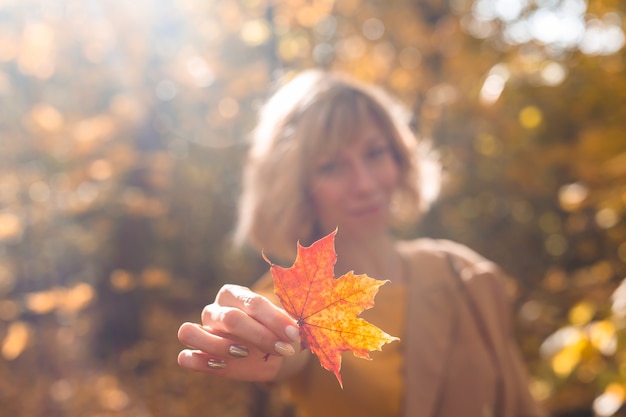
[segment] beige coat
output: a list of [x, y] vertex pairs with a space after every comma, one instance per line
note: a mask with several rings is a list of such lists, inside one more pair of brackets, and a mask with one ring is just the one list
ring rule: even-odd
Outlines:
[[512, 335], [509, 306], [504, 276], [496, 266], [462, 245], [442, 240], [419, 239], [414, 241], [400, 243], [399, 248], [411, 280], [409, 284], [405, 358], [406, 372], [405, 417], [534, 417], [547, 415], [531, 396], [528, 388], [529, 380]]

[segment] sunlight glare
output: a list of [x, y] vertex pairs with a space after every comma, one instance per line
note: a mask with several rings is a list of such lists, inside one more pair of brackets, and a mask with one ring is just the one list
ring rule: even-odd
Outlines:
[[560, 205], [564, 210], [571, 212], [578, 210], [589, 195], [589, 191], [587, 187], [581, 183], [577, 182], [561, 186], [558, 192], [558, 196]]
[[18, 215], [10, 212], [0, 212], [0, 241], [14, 239], [19, 238], [22, 234], [24, 225], [23, 225], [22, 221]]
[[578, 48], [584, 53], [590, 55], [608, 55], [618, 52], [626, 43], [620, 15], [614, 12], [608, 13], [601, 19], [587, 14], [587, 0], [534, 0], [534, 8], [529, 0], [477, 0], [473, 3], [471, 17], [463, 17], [460, 22], [464, 30], [473, 36], [482, 39], [492, 36], [495, 32], [495, 23], [502, 22], [502, 35], [505, 41], [511, 44], [524, 44], [534, 40], [542, 44], [555, 53]]
[[613, 208], [609, 207], [605, 207], [597, 211], [595, 218], [596, 224], [600, 227], [604, 229], [608, 229], [613, 227], [619, 222], [620, 218], [617, 212]]
[[194, 80], [196, 85], [199, 87], [207, 87], [214, 83], [216, 77], [214, 73], [209, 66], [205, 59], [198, 55], [193, 55], [187, 59], [186, 64], [187, 70], [188, 72]]
[[593, 409], [597, 417], [605, 417], [614, 416], [624, 402], [624, 390], [608, 389], [617, 384], [611, 384], [605, 391], [605, 392], [597, 397], [593, 402]]
[[492, 104], [498, 100], [508, 80], [510, 73], [505, 64], [498, 64], [492, 67], [480, 91], [480, 99], [481, 103], [488, 105]]
[[244, 23], [241, 29], [240, 35], [242, 39], [247, 45], [254, 46], [258, 46], [264, 44], [269, 38], [271, 34], [271, 30], [266, 20], [262, 19], [254, 19], [256, 20], [251, 20]]
[[8, 328], [7, 334], [3, 342], [1, 350], [2, 356], [9, 361], [16, 359], [24, 350], [27, 346], [29, 342], [31, 334], [31, 330], [26, 323], [18, 321], [10, 324]]
[[617, 334], [615, 326], [613, 323], [607, 320], [592, 322], [588, 327], [589, 334], [589, 338], [593, 346], [604, 355], [609, 356], [613, 355], [616, 353], [618, 341], [617, 340]]
[[584, 34], [584, 20], [582, 15], [573, 15], [562, 11], [539, 9], [530, 16], [530, 31], [533, 37], [542, 43], [548, 45], [553, 44], [558, 47], [563, 48], [570, 48], [576, 46]]
[[523, 10], [527, 5], [527, 0], [496, 0], [496, 3], [494, 9], [495, 14], [502, 20], [506, 22], [511, 21], [517, 20], [521, 14]]
[[586, 30], [580, 42], [580, 47], [583, 53], [590, 55], [610, 55], [620, 50], [625, 45], [625, 38], [623, 30], [621, 28], [621, 20], [617, 14], [613, 13], [608, 13], [602, 20], [598, 19], [593, 19], [588, 22]]
[[567, 75], [567, 71], [565, 67], [561, 64], [557, 62], [549, 62], [544, 64], [541, 70], [541, 78], [544, 84], [550, 86], [555, 86], [561, 84], [565, 79]]

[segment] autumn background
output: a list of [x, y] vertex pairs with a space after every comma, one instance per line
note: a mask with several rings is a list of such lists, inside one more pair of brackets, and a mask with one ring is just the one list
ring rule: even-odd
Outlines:
[[221, 283], [232, 281], [248, 284], [268, 269], [257, 253], [233, 251], [229, 244], [247, 135], [271, 84], [279, 75], [314, 66], [340, 69], [389, 88], [416, 113], [416, 131], [436, 144], [447, 172], [446, 188], [420, 228], [400, 231], [406, 238], [421, 235], [450, 238], [467, 244], [497, 262], [517, 278], [516, 320], [520, 344], [533, 377], [533, 392], [558, 416], [618, 416], [626, 396], [626, 286], [619, 287], [626, 274], [626, 91], [624, 35], [625, 1], [611, 0], [0, 0], [0, 416], [25, 417], [269, 416], [285, 413], [279, 399], [254, 386], [183, 372], [176, 365], [178, 325], [195, 319]]

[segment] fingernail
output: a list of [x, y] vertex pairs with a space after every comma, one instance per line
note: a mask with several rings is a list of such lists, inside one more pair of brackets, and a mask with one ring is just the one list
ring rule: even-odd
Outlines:
[[274, 346], [274, 350], [279, 354], [283, 356], [291, 356], [295, 354], [294, 348], [289, 344], [281, 341], [277, 341]]
[[238, 358], [244, 358], [248, 357], [249, 353], [249, 349], [244, 346], [240, 345], [234, 345], [236, 344], [229, 346], [228, 353], [232, 356]]
[[299, 329], [294, 326], [290, 325], [285, 328], [285, 333], [286, 335], [291, 341], [296, 342], [299, 340]]
[[225, 368], [227, 365], [225, 361], [218, 359], [209, 359], [207, 362], [207, 366], [212, 369], [216, 370]]

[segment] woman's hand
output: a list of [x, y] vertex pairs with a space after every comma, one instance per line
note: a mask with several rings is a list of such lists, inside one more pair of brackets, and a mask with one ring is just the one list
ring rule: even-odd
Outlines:
[[[203, 309], [202, 316], [202, 324], [185, 323], [179, 328], [178, 335], [180, 342], [189, 347], [179, 353], [178, 362], [181, 367], [191, 370], [215, 373], [231, 379], [250, 381], [272, 381], [285, 373], [285, 358], [297, 356], [296, 351], [299, 347], [299, 331], [295, 322], [289, 315], [266, 298], [245, 287], [234, 285], [224, 285], [218, 293], [214, 302]], [[303, 363], [303, 359], [290, 362]]]

